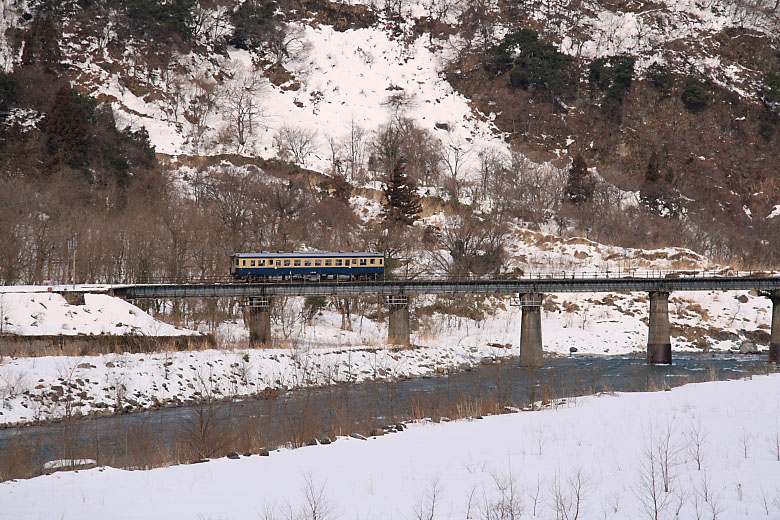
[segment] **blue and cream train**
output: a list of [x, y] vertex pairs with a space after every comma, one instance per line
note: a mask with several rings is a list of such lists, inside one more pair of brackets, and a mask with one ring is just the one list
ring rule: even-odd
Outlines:
[[278, 279], [332, 280], [347, 279], [375, 280], [384, 276], [385, 260], [383, 253], [367, 252], [313, 252], [288, 252], [236, 253], [232, 255], [230, 272], [234, 279], [245, 281], [260, 281]]

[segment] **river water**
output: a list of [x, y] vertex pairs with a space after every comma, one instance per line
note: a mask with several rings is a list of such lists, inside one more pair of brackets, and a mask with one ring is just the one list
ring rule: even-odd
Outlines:
[[664, 389], [691, 382], [739, 378], [774, 370], [764, 355], [754, 356], [719, 354], [675, 354], [672, 366], [648, 366], [644, 356], [599, 357], [579, 356], [545, 358], [543, 367], [536, 369], [520, 368], [516, 359], [504, 359], [499, 363], [479, 366], [470, 371], [444, 376], [416, 378], [390, 382], [380, 381], [315, 389], [288, 391], [271, 400], [245, 399], [99, 418], [80, 419], [56, 423], [0, 430], [0, 458], [14, 451], [33, 457], [35, 466], [41, 467], [45, 461], [58, 458], [94, 458], [101, 464], [123, 466], [138, 458], [138, 451], [154, 446], [156, 451], [170, 453], [199, 443], [217, 447], [211, 455], [288, 443], [300, 444], [313, 437], [319, 438], [358, 431], [366, 435], [374, 428], [412, 418], [427, 417], [438, 420], [460, 409], [459, 415], [478, 415], [487, 409], [500, 410], [507, 405], [520, 408], [557, 398], [586, 395], [604, 391], [640, 391]]

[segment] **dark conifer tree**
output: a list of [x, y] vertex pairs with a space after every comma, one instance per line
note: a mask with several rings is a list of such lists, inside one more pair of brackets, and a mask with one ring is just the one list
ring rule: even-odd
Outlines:
[[386, 201], [384, 211], [385, 219], [389, 221], [406, 225], [410, 225], [419, 218], [422, 209], [417, 189], [416, 183], [406, 174], [404, 160], [398, 160], [388, 176], [384, 193]]
[[70, 87], [64, 86], [57, 92], [51, 112], [47, 116], [45, 124], [46, 148], [49, 156], [47, 164], [50, 168], [54, 168], [58, 165], [65, 165], [75, 168], [80, 168], [86, 164], [88, 155], [89, 135], [89, 123], [84, 107], [76, 103], [76, 96]]
[[565, 194], [566, 200], [576, 205], [580, 205], [590, 201], [593, 195], [594, 186], [594, 182], [589, 173], [587, 164], [581, 154], [577, 154], [575, 157], [569, 170]]
[[35, 17], [26, 31], [24, 38], [24, 46], [22, 56], [22, 64], [27, 65], [42, 65], [47, 72], [54, 72], [60, 70], [62, 56], [61, 51], [59, 46], [60, 32], [50, 16], [44, 15]]

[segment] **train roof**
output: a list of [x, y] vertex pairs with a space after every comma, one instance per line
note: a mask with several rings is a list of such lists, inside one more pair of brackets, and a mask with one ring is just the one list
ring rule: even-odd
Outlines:
[[274, 252], [264, 251], [266, 252], [248, 253], [234, 253], [231, 257], [242, 258], [308, 258], [319, 257], [323, 258], [332, 257], [384, 257], [384, 253], [378, 252], [361, 252], [357, 251], [345, 252], [336, 252], [314, 251], [303, 252], [299, 251], [293, 252]]

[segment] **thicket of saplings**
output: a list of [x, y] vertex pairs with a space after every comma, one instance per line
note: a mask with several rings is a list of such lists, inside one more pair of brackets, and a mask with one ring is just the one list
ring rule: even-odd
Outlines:
[[[399, 380], [389, 379], [358, 385], [344, 384], [319, 388], [307, 388], [240, 402], [225, 400], [210, 390], [208, 379], [200, 381], [200, 401], [172, 414], [161, 412], [140, 416], [134, 414], [100, 419], [84, 418], [74, 413], [72, 405], [79, 399], [68, 386], [60, 401], [65, 413], [61, 421], [42, 426], [23, 428], [4, 439], [0, 467], [0, 480], [33, 477], [44, 472], [44, 462], [54, 459], [68, 460], [94, 459], [98, 465], [143, 469], [196, 462], [203, 459], [223, 457], [232, 452], [257, 455], [279, 447], [298, 448], [315, 439], [337, 441], [337, 437], [357, 433], [369, 437], [386, 428], [411, 421], [474, 418], [526, 409], [567, 406], [576, 396], [612, 391], [597, 366], [583, 376], [538, 374], [531, 370], [528, 375], [538, 381], [525, 392], [514, 386], [511, 366], [497, 363], [480, 369], [467, 391], [448, 378], [440, 378], [433, 388], [408, 394], [399, 389]], [[730, 378], [714, 368], [674, 378], [673, 385]], [[668, 388], [669, 382], [649, 378], [630, 382], [627, 391], [654, 391]]]

